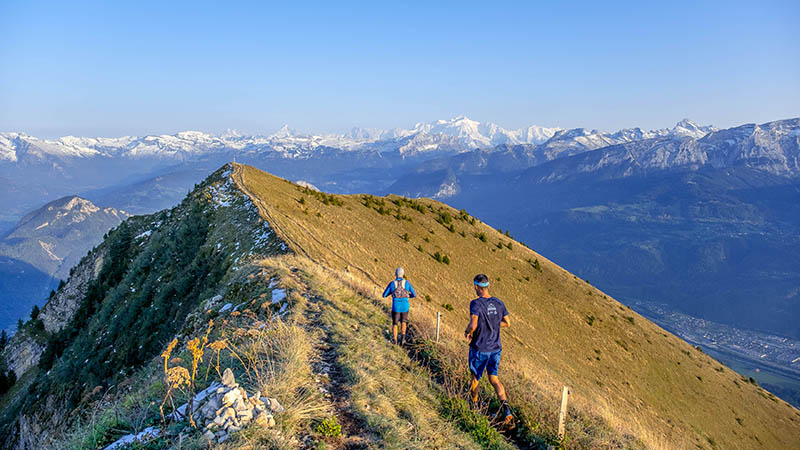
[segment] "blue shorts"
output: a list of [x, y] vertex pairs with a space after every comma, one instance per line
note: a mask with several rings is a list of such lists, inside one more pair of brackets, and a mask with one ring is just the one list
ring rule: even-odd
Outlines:
[[470, 347], [468, 360], [469, 364], [469, 368], [476, 380], [480, 380], [485, 370], [489, 374], [487, 375], [497, 376], [501, 357], [502, 349], [494, 352], [480, 352], [471, 347]]

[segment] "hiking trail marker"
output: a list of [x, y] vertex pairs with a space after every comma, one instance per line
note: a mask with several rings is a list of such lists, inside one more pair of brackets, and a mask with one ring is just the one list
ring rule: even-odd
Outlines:
[[437, 344], [439, 343], [440, 325], [440, 323], [441, 313], [437, 311], [436, 322], [436, 335], [435, 339]]
[[558, 439], [563, 440], [565, 432], [565, 423], [567, 411], [568, 397], [570, 393], [570, 389], [565, 385], [562, 389], [562, 395], [558, 426]]

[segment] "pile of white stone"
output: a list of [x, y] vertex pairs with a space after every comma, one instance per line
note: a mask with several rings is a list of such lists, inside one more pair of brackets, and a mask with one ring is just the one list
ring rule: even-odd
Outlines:
[[[222, 384], [215, 383], [204, 391], [195, 399], [193, 407], [193, 417], [198, 427], [203, 430], [203, 434], [209, 441], [221, 443], [228, 439], [229, 434], [240, 430], [251, 423], [265, 427], [275, 427], [275, 421], [273, 414], [283, 412], [283, 408], [275, 398], [262, 397], [258, 390], [249, 397], [245, 390], [236, 383], [231, 369], [226, 369], [223, 374]], [[186, 410], [181, 407], [178, 412], [183, 415]]]
[[[212, 442], [222, 443], [229, 438], [229, 434], [240, 430], [251, 423], [264, 427], [274, 427], [276, 423], [273, 414], [285, 411], [275, 398], [262, 397], [259, 390], [249, 397], [246, 392], [235, 380], [231, 369], [226, 369], [223, 374], [222, 383], [215, 382], [195, 396], [193, 400], [192, 416], [199, 429], [201, 429], [205, 438]], [[127, 435], [106, 447], [105, 450], [113, 450], [137, 442], [147, 442], [161, 435], [161, 430], [154, 427], [149, 427], [140, 433]], [[187, 416], [188, 404], [184, 404], [167, 417], [171, 420], [184, 420]]]

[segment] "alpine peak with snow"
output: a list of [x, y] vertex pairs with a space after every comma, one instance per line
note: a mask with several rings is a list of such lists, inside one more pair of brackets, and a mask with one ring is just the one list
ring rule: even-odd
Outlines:
[[74, 158], [109, 157], [185, 159], [220, 152], [272, 153], [289, 158], [313, 156], [313, 151], [321, 147], [343, 150], [387, 151], [398, 150], [402, 153], [415, 153], [435, 150], [460, 151], [492, 147], [503, 144], [542, 144], [555, 137], [560, 139], [571, 138], [585, 141], [585, 146], [594, 148], [633, 140], [667, 136], [700, 138], [717, 128], [710, 126], [699, 126], [687, 119], [681, 120], [674, 128], [646, 131], [636, 128], [609, 133], [582, 129], [565, 130], [557, 127], [532, 126], [509, 130], [490, 122], [479, 122], [462, 115], [450, 119], [417, 124], [409, 129], [378, 130], [355, 127], [348, 132], [339, 134], [318, 134], [298, 132], [287, 125], [268, 135], [244, 135], [232, 129], [218, 135], [195, 131], [184, 131], [169, 135], [126, 136], [114, 138], [99, 138], [66, 136], [55, 140], [42, 139], [19, 132], [0, 133], [0, 161], [20, 163], [29, 160]]

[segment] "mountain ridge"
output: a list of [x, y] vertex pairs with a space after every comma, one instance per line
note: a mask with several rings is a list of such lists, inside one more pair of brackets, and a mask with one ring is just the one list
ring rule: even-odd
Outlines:
[[[74, 406], [88, 408], [84, 400], [137, 374], [136, 368], [158, 372], [164, 363], [155, 357], [174, 335], [182, 341], [206, 333], [208, 316], [222, 324], [221, 332], [262, 310], [267, 315], [241, 331], [240, 339], [261, 335], [258, 328], [279, 322], [327, 324], [326, 348], [343, 358], [349, 348], [342, 331], [353, 341], [365, 332], [370, 345], [362, 345], [350, 371], [365, 370], [364, 360], [401, 352], [380, 336], [389, 319], [376, 293], [397, 265], [403, 265], [421, 296], [413, 305], [412, 327], [421, 357], [435, 358], [440, 367], [463, 367], [464, 343], [457, 338], [465, 320], [473, 273], [483, 270], [491, 275], [493, 293], [504, 299], [513, 316], [513, 326], [503, 332], [503, 378], [520, 423], [521, 435], [493, 437], [501, 448], [541, 448], [552, 432], [558, 394], [563, 384], [572, 387], [569, 448], [612, 445], [624, 447], [682, 448], [689, 445], [704, 448], [782, 448], [797, 444], [800, 412], [742, 378], [532, 250], [467, 214], [434, 201], [363, 195], [334, 195], [318, 192], [240, 164], [225, 166], [194, 190], [179, 207], [153, 215], [128, 219], [82, 262], [78, 272], [95, 278], [84, 299], [71, 300], [78, 321], [46, 336], [36, 382], [23, 375], [18, 390], [27, 400], [14, 433], [4, 435], [19, 448], [31, 448], [58, 437], [57, 430], [65, 430], [57, 389], [67, 389]], [[382, 378], [354, 371], [370, 378], [336, 385], [359, 398], [334, 412], [364, 418], [367, 427], [387, 439], [387, 428], [371, 428], [376, 420], [389, 421], [381, 394], [361, 392]], [[28, 323], [13, 343], [28, 336], [34, 344], [42, 341], [35, 320]], [[442, 313], [441, 341], [434, 347], [432, 331], [434, 313]], [[178, 288], [191, 292], [175, 301], [150, 303]], [[448, 419], [435, 403], [428, 404], [438, 419], [463, 424], [460, 418]], [[336, 373], [347, 360], [324, 356]], [[210, 257], [225, 263], [218, 272], [202, 262]], [[294, 409], [298, 400], [284, 392], [280, 402]], [[316, 288], [306, 286], [316, 274], [327, 273]], [[422, 433], [420, 418], [412, 414], [406, 418]], [[440, 388], [446, 402], [464, 402]], [[420, 389], [438, 384], [416, 379]], [[120, 402], [133, 391], [120, 387]], [[412, 359], [401, 363], [425, 371]], [[277, 278], [285, 291], [274, 293]], [[76, 373], [83, 382], [70, 385]], [[161, 270], [146, 270], [149, 264], [156, 264]], [[176, 265], [184, 256], [193, 262]]]
[[[465, 149], [490, 147], [505, 144], [542, 144], [556, 136], [580, 133], [594, 137], [595, 143], [586, 142], [586, 146], [597, 146], [599, 142], [609, 144], [650, 137], [674, 134], [698, 137], [714, 130], [714, 127], [700, 127], [687, 119], [682, 120], [671, 129], [644, 131], [638, 128], [605, 133], [596, 130], [549, 128], [532, 125], [515, 130], [507, 130], [491, 122], [483, 123], [471, 120], [465, 116], [458, 116], [452, 119], [417, 124], [409, 129], [380, 130], [355, 128], [344, 134], [309, 134], [297, 132], [285, 125], [270, 135], [243, 135], [236, 132], [227, 132], [217, 135], [194, 131], [184, 131], [169, 135], [148, 135], [140, 137], [94, 138], [67, 136], [54, 140], [44, 140], [22, 133], [10, 132], [0, 133], [0, 160], [15, 162], [30, 157], [42, 159], [48, 156], [60, 158], [77, 157], [172, 157], [177, 158], [226, 149], [238, 151], [275, 151], [287, 157], [296, 157], [320, 147], [333, 147], [352, 151], [391, 145], [405, 140], [408, 150], [422, 151], [441, 146], [458, 146]], [[425, 140], [427, 144], [414, 144]]]

